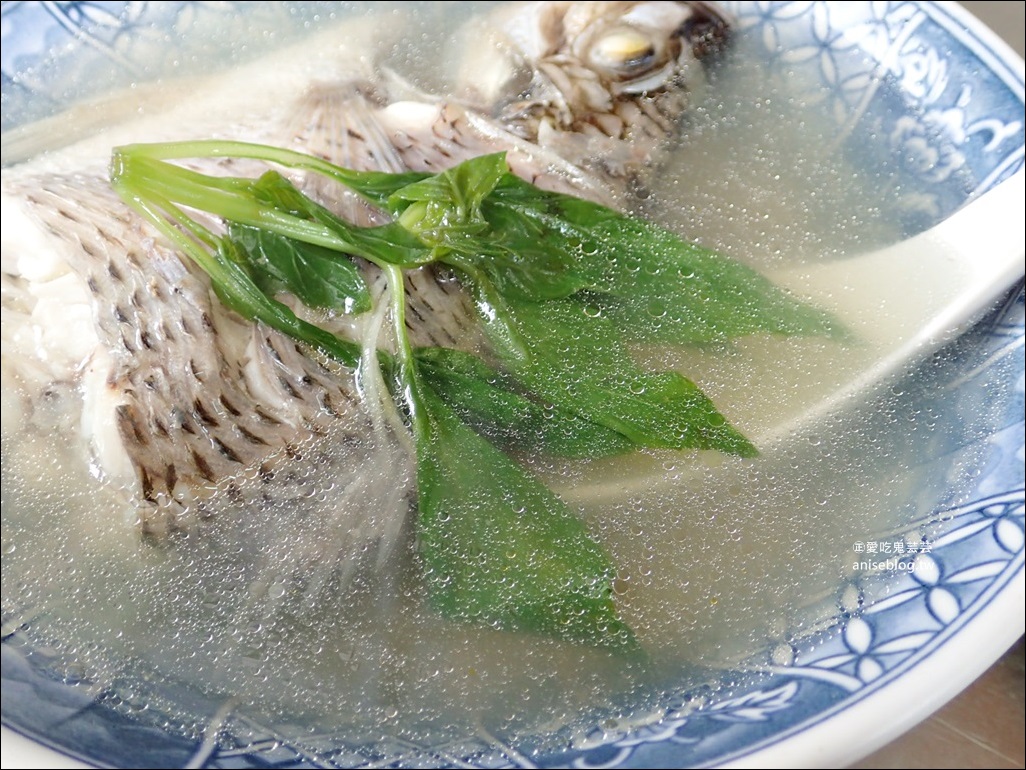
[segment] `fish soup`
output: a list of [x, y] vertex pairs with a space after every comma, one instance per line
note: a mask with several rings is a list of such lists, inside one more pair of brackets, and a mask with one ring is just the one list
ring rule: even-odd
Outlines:
[[[277, 457], [272, 481], [253, 468], [216, 487], [202, 521], [157, 544], [141, 537], [122, 490], [97, 470], [78, 427], [82, 410], [77, 383], [46, 383], [27, 401], [22, 397], [33, 384], [22, 373], [9, 389], [5, 362], [3, 459], [4, 627], [48, 648], [57, 676], [99, 694], [106, 707], [195, 736], [230, 712], [241, 735], [247, 726], [272, 724], [282, 740], [317, 755], [319, 735], [354, 742], [383, 735], [411, 741], [455, 738], [478, 731], [507, 736], [570, 733], [611, 717], [635, 721], [680, 692], [694, 692], [696, 704], [721, 682], [720, 674], [795, 627], [813, 631], [836, 614], [840, 587], [853, 570], [852, 547], [871, 533], [897, 531], [936, 482], [919, 471], [919, 449], [947, 427], [929, 416], [941, 359], [810, 422], [803, 415], [874, 361], [874, 351], [853, 341], [762, 336], [699, 349], [647, 344], [633, 351], [639, 360], [684, 371], [762, 451], [755, 460], [699, 451], [644, 450], [631, 456], [579, 461], [524, 458], [581, 516], [617, 566], [613, 590], [619, 614], [633, 629], [648, 657], [632, 658], [536, 635], [453, 623], [432, 610], [416, 568], [408, 519], [380, 522], [380, 528], [396, 527], [397, 547], [382, 569], [373, 565], [378, 553], [348, 531], [409, 504], [413, 470], [400, 440], [354, 447], [352, 431], [335, 426]], [[682, 135], [653, 181], [623, 203], [690, 239], [720, 250], [770, 275], [782, 265], [836, 259], [896, 240], [906, 234], [892, 167], [856, 168], [831, 142], [831, 117], [806, 99], [809, 85], [760, 66], [758, 48], [741, 34], [692, 95]], [[446, 91], [457, 76], [420, 63], [425, 50], [451, 62], [450, 11], [430, 9], [408, 51], [384, 44], [388, 63], [419, 88]], [[154, 106], [139, 124], [97, 128], [80, 157], [125, 141], [148, 141], [138, 132], [162, 123]], [[229, 137], [238, 104], [227, 97], [224, 115], [205, 115], [202, 128]], [[339, 483], [339, 468], [361, 464], [360, 489]], [[8, 309], [5, 282], [5, 359], [19, 308]], [[326, 38], [315, 36], [299, 49], [316, 59]], [[389, 25], [370, 16], [359, 23], [373, 31]], [[38, 133], [32, 140], [43, 155], [51, 137]], [[106, 152], [85, 162], [105, 164]], [[294, 505], [298, 488], [308, 503]], [[354, 34], [343, 22], [338, 37]]]

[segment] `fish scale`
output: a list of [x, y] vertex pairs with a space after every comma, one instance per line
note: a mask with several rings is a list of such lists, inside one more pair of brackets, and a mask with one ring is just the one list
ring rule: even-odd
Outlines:
[[70, 269], [84, 280], [93, 298], [99, 345], [89, 365], [106, 367], [102, 411], [114, 419], [97, 418], [93, 431], [116, 429], [119, 441], [105, 441], [122, 448], [128, 458], [98, 457], [106, 468], [128, 461], [134, 467], [144, 511], [143, 527], [150, 534], [185, 526], [178, 516], [195, 498], [195, 492], [267, 459], [274, 452], [303, 444], [340, 420], [354, 437], [367, 431], [367, 419], [358, 404], [350, 378], [328, 370], [326, 364], [300, 350], [290, 338], [239, 318], [215, 301], [205, 275], [153, 240], [102, 179], [79, 176], [40, 177], [23, 196], [41, 225], [53, 235]]
[[[25, 322], [47, 282], [78, 280], [69, 307], [87, 296], [94, 327], [65, 342], [68, 350], [42, 364], [5, 356], [5, 378], [29, 382], [28, 369], [51, 366], [51, 379], [77, 381], [82, 397], [81, 427], [100, 475], [120, 483], [135, 502], [143, 531], [157, 537], [192, 528], [199, 519], [269, 499], [317, 508], [324, 520], [353, 530], [350, 538], [328, 538], [332, 547], [352, 554], [364, 541], [397, 537], [410, 496], [410, 459], [395, 426], [385, 426], [375, 405], [384, 385], [332, 366], [278, 333], [240, 318], [217, 302], [205, 276], [167, 247], [116, 198], [97, 157], [88, 171], [56, 172], [31, 164], [4, 171], [4, 195], [37, 230], [31, 241], [58, 255], [49, 275], [27, 276], [25, 254], [4, 252], [4, 325]], [[485, 24], [483, 38], [493, 44], [490, 59], [455, 97], [423, 95], [392, 75], [377, 83], [362, 76], [319, 77], [298, 90], [242, 73], [231, 87], [289, 95], [287, 108], [257, 109], [236, 138], [302, 149], [356, 170], [437, 171], [480, 154], [506, 150], [512, 171], [544, 188], [616, 204], [656, 161], [688, 101], [687, 91], [702, 75], [694, 62], [724, 35], [725, 23], [702, 3], [513, 3]], [[411, 343], [477, 350], [481, 344], [470, 300], [448, 272], [431, 266], [405, 273]], [[278, 473], [319, 445], [343, 448], [331, 466], [344, 503], [303, 502], [312, 495], [301, 483], [290, 490], [286, 480], [305, 474]], [[374, 210], [320, 180], [293, 173], [292, 181], [341, 215], [362, 225], [380, 221]], [[298, 313], [359, 342], [374, 326], [373, 314], [354, 319], [292, 305]], [[250, 174], [252, 163], [222, 161], [190, 164], [205, 173]], [[173, 139], [189, 119], [172, 111], [164, 122], [166, 136], [140, 135], [129, 141]], [[380, 503], [373, 495], [390, 499], [389, 515], [359, 517], [355, 499]], [[196, 89], [196, 105], [218, 103], [217, 86]], [[375, 267], [362, 265], [378, 299], [386, 289]], [[647, 35], [651, 46], [637, 46], [637, 35]], [[215, 492], [232, 489], [221, 503]], [[631, 59], [616, 63], [620, 50]]]

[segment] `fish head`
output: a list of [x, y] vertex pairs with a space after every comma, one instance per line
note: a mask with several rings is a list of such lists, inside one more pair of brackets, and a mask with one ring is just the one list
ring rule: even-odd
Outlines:
[[[537, 2], [511, 5], [491, 15], [474, 31], [479, 52], [464, 68], [467, 93], [477, 108], [487, 112], [508, 130], [526, 140], [569, 153], [617, 156], [624, 154], [616, 143], [661, 139], [674, 132], [688, 104], [688, 95], [704, 78], [703, 58], [725, 46], [728, 25], [724, 17], [708, 4], [690, 2]], [[640, 155], [647, 155], [648, 147], [641, 147]]]

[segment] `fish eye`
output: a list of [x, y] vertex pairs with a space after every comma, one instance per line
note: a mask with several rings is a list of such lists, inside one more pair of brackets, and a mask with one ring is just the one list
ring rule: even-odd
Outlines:
[[626, 27], [618, 27], [606, 31], [593, 42], [589, 56], [592, 64], [606, 71], [623, 76], [635, 76], [646, 71], [656, 63], [657, 51], [656, 46], [651, 37], [634, 28]]

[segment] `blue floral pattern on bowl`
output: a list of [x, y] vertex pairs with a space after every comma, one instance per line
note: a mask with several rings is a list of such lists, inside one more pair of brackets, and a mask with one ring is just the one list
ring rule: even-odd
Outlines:
[[[964, 458], [982, 467], [970, 501], [927, 511], [901, 532], [867, 533], [867, 540], [853, 544], [852, 560], [873, 563], [837, 590], [833, 619], [813, 632], [798, 629], [785, 633], [707, 691], [688, 692], [626, 722], [610, 720], [565, 736], [564, 749], [543, 752], [527, 738], [515, 744], [483, 731], [456, 742], [424, 745], [391, 738], [353, 746], [257, 721], [219, 702], [196, 704], [213, 716], [204, 737], [190, 738], [163, 730], [160, 715], [139, 710], [115, 693], [57, 675], [56, 654], [30, 642], [6, 606], [2, 652], [4, 723], [63, 751], [96, 763], [124, 766], [295, 767], [454, 766], [486, 768], [552, 766], [595, 767], [692, 766], [724, 762], [778, 742], [869, 697], [944, 644], [1022, 574], [1024, 555], [1024, 295], [1021, 285], [998, 310], [945, 351], [938, 375], [959, 383], [940, 406], [953, 426], [929, 453], [939, 477]], [[907, 174], [921, 183], [906, 198], [909, 230], [925, 227], [959, 207], [968, 195], [985, 191], [1024, 165], [1024, 84], [1014, 65], [1001, 59], [948, 5], [905, 2], [724, 2], [741, 33], [761, 42], [768, 66], [814, 75], [822, 87], [808, 95], [826, 102], [843, 146], [860, 126], [887, 140], [874, 149], [845, 146], [847, 153], [884, 152], [901, 158]], [[73, 94], [88, 97], [92, 72], [113, 72], [124, 84], [160, 68], [168, 30], [201, 50], [225, 15], [244, 15], [230, 3], [4, 2], [0, 19], [4, 129], [58, 112]], [[283, 36], [297, 30], [331, 4], [246, 4], [252, 24], [274, 23]], [[987, 402], [992, 430], [984, 436], [957, 428]], [[1012, 401], [988, 404], [994, 379], [1015, 383]]]

